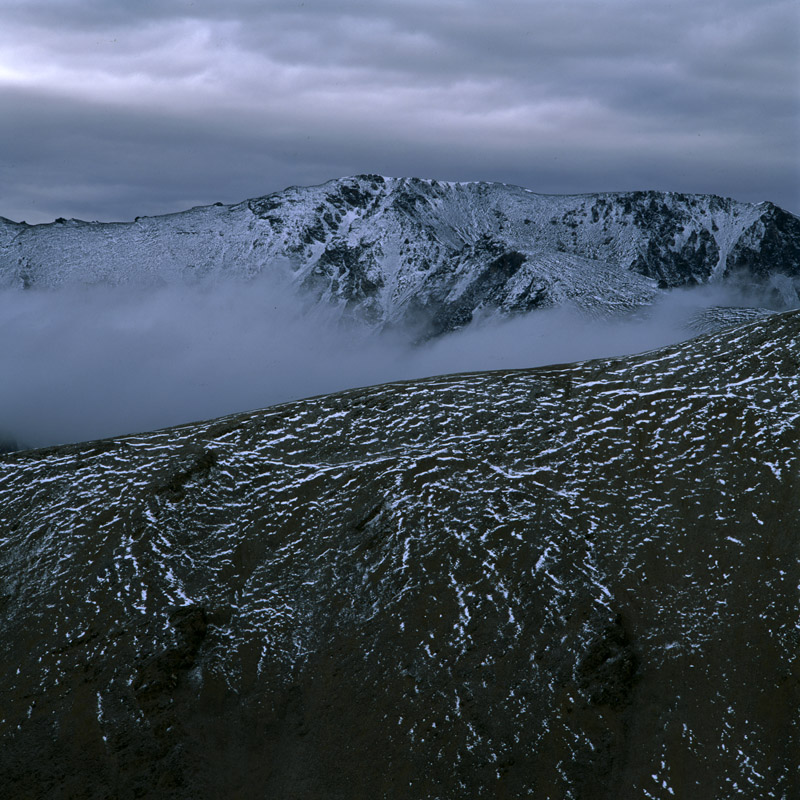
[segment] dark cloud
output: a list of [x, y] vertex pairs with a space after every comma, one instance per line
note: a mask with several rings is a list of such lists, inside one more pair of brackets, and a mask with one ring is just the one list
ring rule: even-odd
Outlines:
[[641, 0], [575, 0], [569, 3], [453, 0], [432, 4], [414, 0], [230, 2], [110, 2], [106, 0], [27, 0], [4, 4], [0, 34], [0, 149], [0, 215], [40, 222], [62, 215], [109, 219], [173, 210], [201, 202], [233, 201], [283, 188], [358, 172], [515, 182], [547, 193], [648, 188], [728, 194], [746, 200], [770, 199], [796, 212], [800, 209], [800, 110], [798, 102], [798, 9], [793, 0], [646, 3]]

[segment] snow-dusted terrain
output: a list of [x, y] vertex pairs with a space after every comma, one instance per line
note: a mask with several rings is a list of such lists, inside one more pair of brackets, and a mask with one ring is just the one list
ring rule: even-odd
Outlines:
[[[643, 798], [788, 798], [798, 796], [798, 547], [800, 524], [800, 312], [788, 312], [639, 356], [530, 370], [457, 375], [346, 392], [149, 434], [0, 457], [0, 784], [8, 797]], [[170, 223], [209, 231], [213, 220], [234, 217], [284, 236], [265, 208], [239, 207], [179, 214]], [[530, 208], [554, 202], [510, 190], [423, 185], [418, 197], [489, 191]], [[401, 307], [402, 290], [386, 281], [375, 292], [377, 316]], [[755, 207], [716, 220], [721, 232], [751, 226]], [[97, 226], [96, 237], [146, 236], [148, 222], [138, 227]], [[636, 259], [633, 228], [612, 246]], [[456, 222], [439, 230], [443, 248], [459, 240]], [[563, 200], [591, 209], [599, 199]], [[407, 261], [390, 276], [414, 274]]]
[[0, 287], [61, 287], [70, 285], [191, 283], [272, 273], [289, 282], [307, 304], [320, 305], [335, 315], [373, 328], [400, 327], [425, 337], [456, 329], [478, 316], [519, 313], [568, 303], [596, 315], [625, 311], [649, 304], [661, 289], [723, 280], [730, 277], [769, 284], [775, 304], [797, 304], [796, 276], [800, 275], [800, 220], [769, 203], [749, 204], [713, 196], [650, 192], [549, 196], [506, 184], [441, 182], [365, 175], [332, 181], [318, 187], [294, 188], [231, 206], [215, 205], [129, 223], [89, 223], [71, 220], [32, 226], [0, 219]]

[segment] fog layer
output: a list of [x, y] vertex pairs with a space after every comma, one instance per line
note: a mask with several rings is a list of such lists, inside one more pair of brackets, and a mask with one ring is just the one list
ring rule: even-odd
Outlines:
[[416, 346], [400, 334], [372, 334], [344, 328], [314, 311], [303, 310], [292, 291], [264, 281], [153, 289], [89, 288], [52, 291], [0, 291], [0, 446], [37, 447], [144, 431], [364, 385], [461, 371], [518, 368], [636, 352], [689, 337], [685, 322], [699, 307], [743, 302], [716, 289], [673, 293], [642, 318], [613, 322], [589, 319], [569, 310], [538, 311], [509, 321], [483, 321], [436, 341]]

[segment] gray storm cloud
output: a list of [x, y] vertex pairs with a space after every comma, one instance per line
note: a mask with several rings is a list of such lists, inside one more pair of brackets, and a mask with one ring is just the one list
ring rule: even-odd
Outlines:
[[108, 220], [172, 211], [203, 202], [232, 202], [282, 188], [360, 172], [516, 182], [546, 193], [650, 188], [731, 195], [746, 200], [772, 200], [792, 210], [799, 209], [798, 8], [792, 0], [649, 3], [638, 0], [576, 0], [566, 3], [455, 0], [435, 4], [398, 0], [379, 2], [228, 2], [127, 3], [90, 0], [4, 3], [0, 28], [0, 147], [3, 152], [0, 215], [36, 222], [66, 216]]

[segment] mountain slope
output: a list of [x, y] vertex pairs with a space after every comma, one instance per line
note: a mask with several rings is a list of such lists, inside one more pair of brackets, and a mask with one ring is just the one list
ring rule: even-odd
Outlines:
[[776, 301], [797, 304], [796, 276], [800, 276], [800, 220], [769, 203], [753, 205], [713, 196], [650, 192], [564, 196], [543, 196], [518, 187], [487, 183], [448, 183], [367, 175], [332, 181], [321, 186], [291, 189], [235, 205], [202, 207], [178, 214], [110, 224], [60, 220], [50, 225], [29, 226], [0, 220], [0, 287], [47, 287], [73, 284], [183, 282], [276, 273], [289, 280], [308, 302], [333, 308], [338, 315], [375, 328], [409, 326], [427, 336], [451, 330], [482, 314], [513, 314], [568, 302], [595, 313], [614, 313], [649, 304], [660, 289], [706, 282], [737, 274], [772, 284]]
[[0, 687], [0, 784], [14, 797], [570, 797], [574, 798], [789, 797], [797, 794], [797, 611], [800, 462], [800, 312], [790, 312], [636, 357], [522, 371], [460, 375], [362, 389], [148, 434], [0, 457], [1, 635], [5, 644]]

